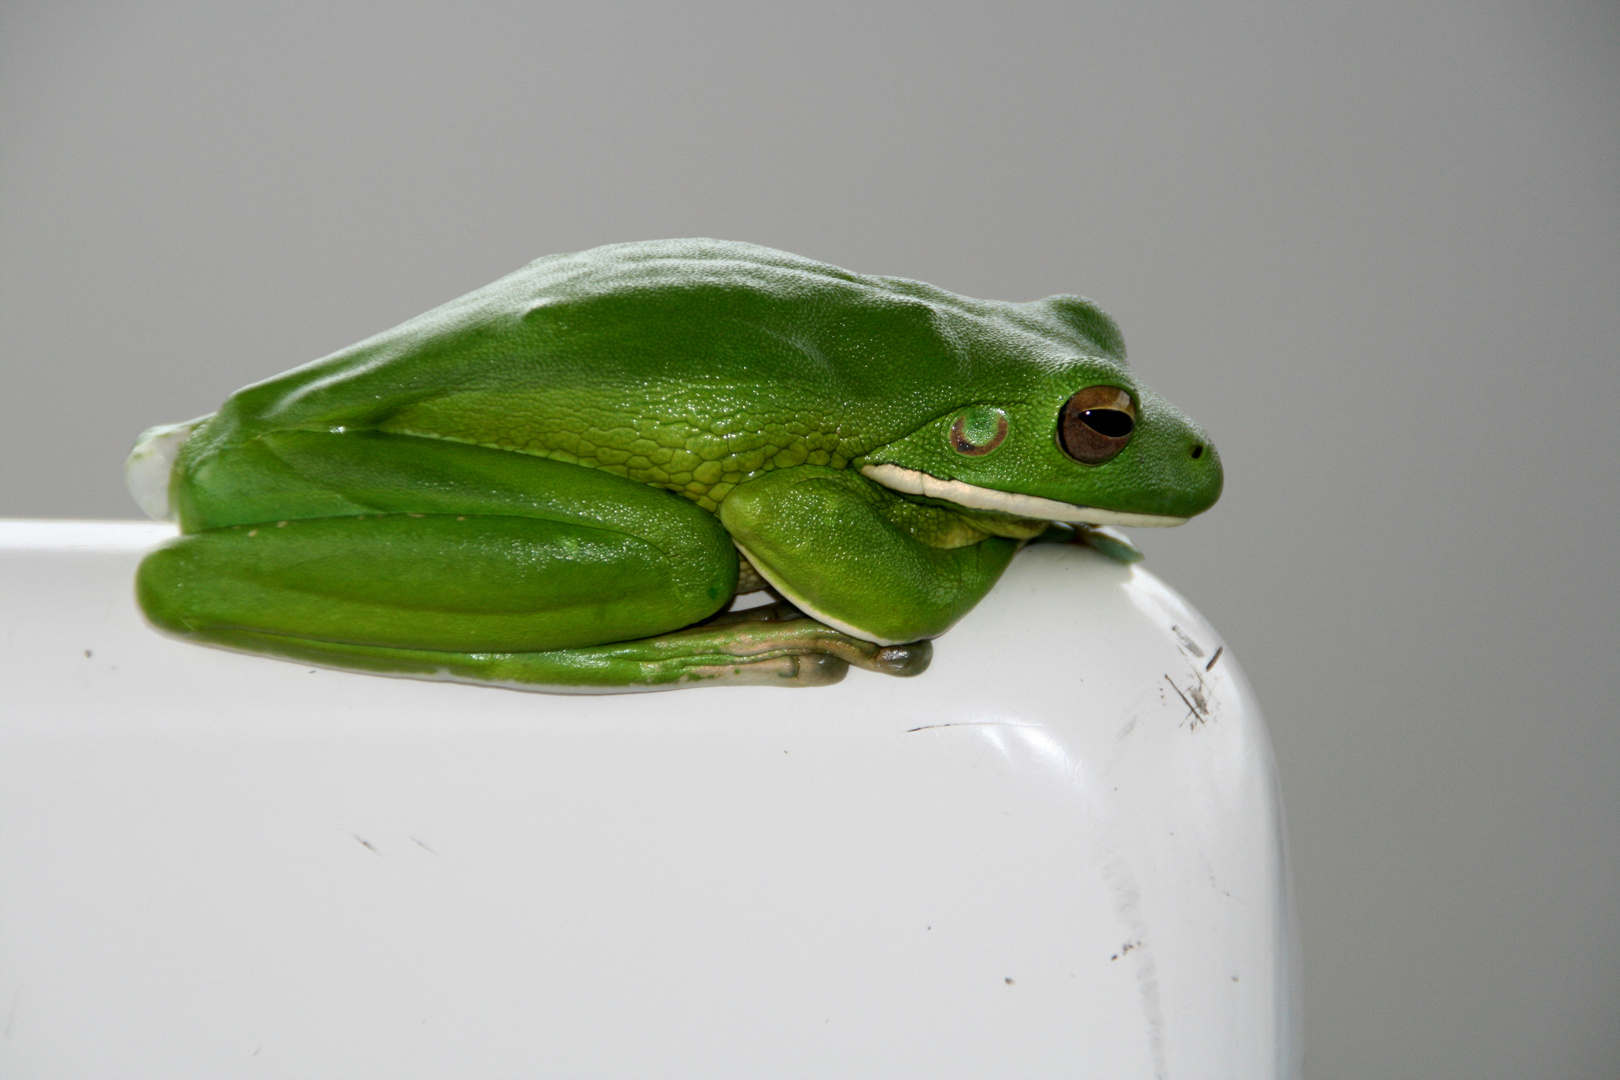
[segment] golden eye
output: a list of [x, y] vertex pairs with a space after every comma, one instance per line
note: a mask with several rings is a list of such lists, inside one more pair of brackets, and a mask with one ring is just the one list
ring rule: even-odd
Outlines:
[[956, 417], [949, 432], [949, 440], [953, 449], [966, 456], [982, 456], [997, 448], [1005, 440], [1008, 430], [1008, 420], [1006, 414], [1000, 409], [988, 406], [974, 406], [967, 409]]
[[1059, 412], [1057, 434], [1059, 445], [1068, 456], [1081, 463], [1091, 465], [1101, 464], [1117, 455], [1127, 445], [1135, 428], [1136, 408], [1132, 397], [1127, 391], [1111, 386], [1091, 386], [1078, 391], [1065, 402]]

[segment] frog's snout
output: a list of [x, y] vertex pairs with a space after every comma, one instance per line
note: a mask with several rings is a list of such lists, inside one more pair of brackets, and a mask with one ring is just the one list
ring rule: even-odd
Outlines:
[[1200, 432], [1194, 432], [1187, 443], [1185, 463], [1190, 482], [1189, 492], [1195, 504], [1187, 516], [1205, 511], [1219, 499], [1224, 482], [1223, 471], [1219, 456], [1212, 442]]

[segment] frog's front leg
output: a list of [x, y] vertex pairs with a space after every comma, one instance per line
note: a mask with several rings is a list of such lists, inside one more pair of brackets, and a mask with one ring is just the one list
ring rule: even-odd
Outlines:
[[794, 604], [823, 623], [856, 637], [888, 646], [941, 635], [984, 596], [1005, 569], [1019, 545], [1014, 539], [987, 535], [950, 510], [906, 501], [855, 472], [816, 466], [780, 469], [737, 486], [720, 505], [720, 519], [760, 574]]

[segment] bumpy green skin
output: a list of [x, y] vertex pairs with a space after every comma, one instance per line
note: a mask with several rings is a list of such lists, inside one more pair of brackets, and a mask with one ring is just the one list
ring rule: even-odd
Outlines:
[[[168, 490], [184, 535], [143, 562], [137, 595], [160, 628], [210, 643], [366, 670], [567, 690], [641, 689], [719, 680], [812, 684], [835, 680], [849, 663], [908, 675], [927, 665], [927, 644], [984, 596], [1020, 544], [1045, 532], [1049, 521], [890, 490], [859, 471], [880, 464], [984, 489], [1115, 512], [1185, 519], [1214, 503], [1222, 484], [1218, 458], [1201, 430], [1133, 379], [1116, 325], [1093, 304], [1068, 296], [1021, 304], [975, 301], [907, 280], [864, 276], [754, 245], [695, 240], [617, 245], [539, 260], [504, 279], [331, 356], [238, 391], [181, 446]], [[1084, 466], [1063, 453], [1055, 434], [1059, 409], [1079, 388], [1118, 386], [1137, 400], [1137, 430], [1122, 453], [1102, 465]], [[804, 611], [714, 622], [738, 584], [740, 546], [766, 578]], [[982, 430], [986, 405], [1007, 416], [1006, 441], [979, 457], [954, 450], [948, 432], [958, 414]]]

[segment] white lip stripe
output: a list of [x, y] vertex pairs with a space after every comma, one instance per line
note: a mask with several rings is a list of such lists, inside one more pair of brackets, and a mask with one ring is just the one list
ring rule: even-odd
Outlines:
[[946, 500], [969, 508], [996, 511], [1033, 519], [1085, 524], [1148, 527], [1169, 527], [1184, 524], [1187, 518], [1115, 511], [1072, 504], [1041, 497], [1004, 492], [972, 485], [957, 480], [944, 480], [919, 471], [904, 468], [891, 464], [864, 465], [860, 471], [870, 479], [899, 492]]

